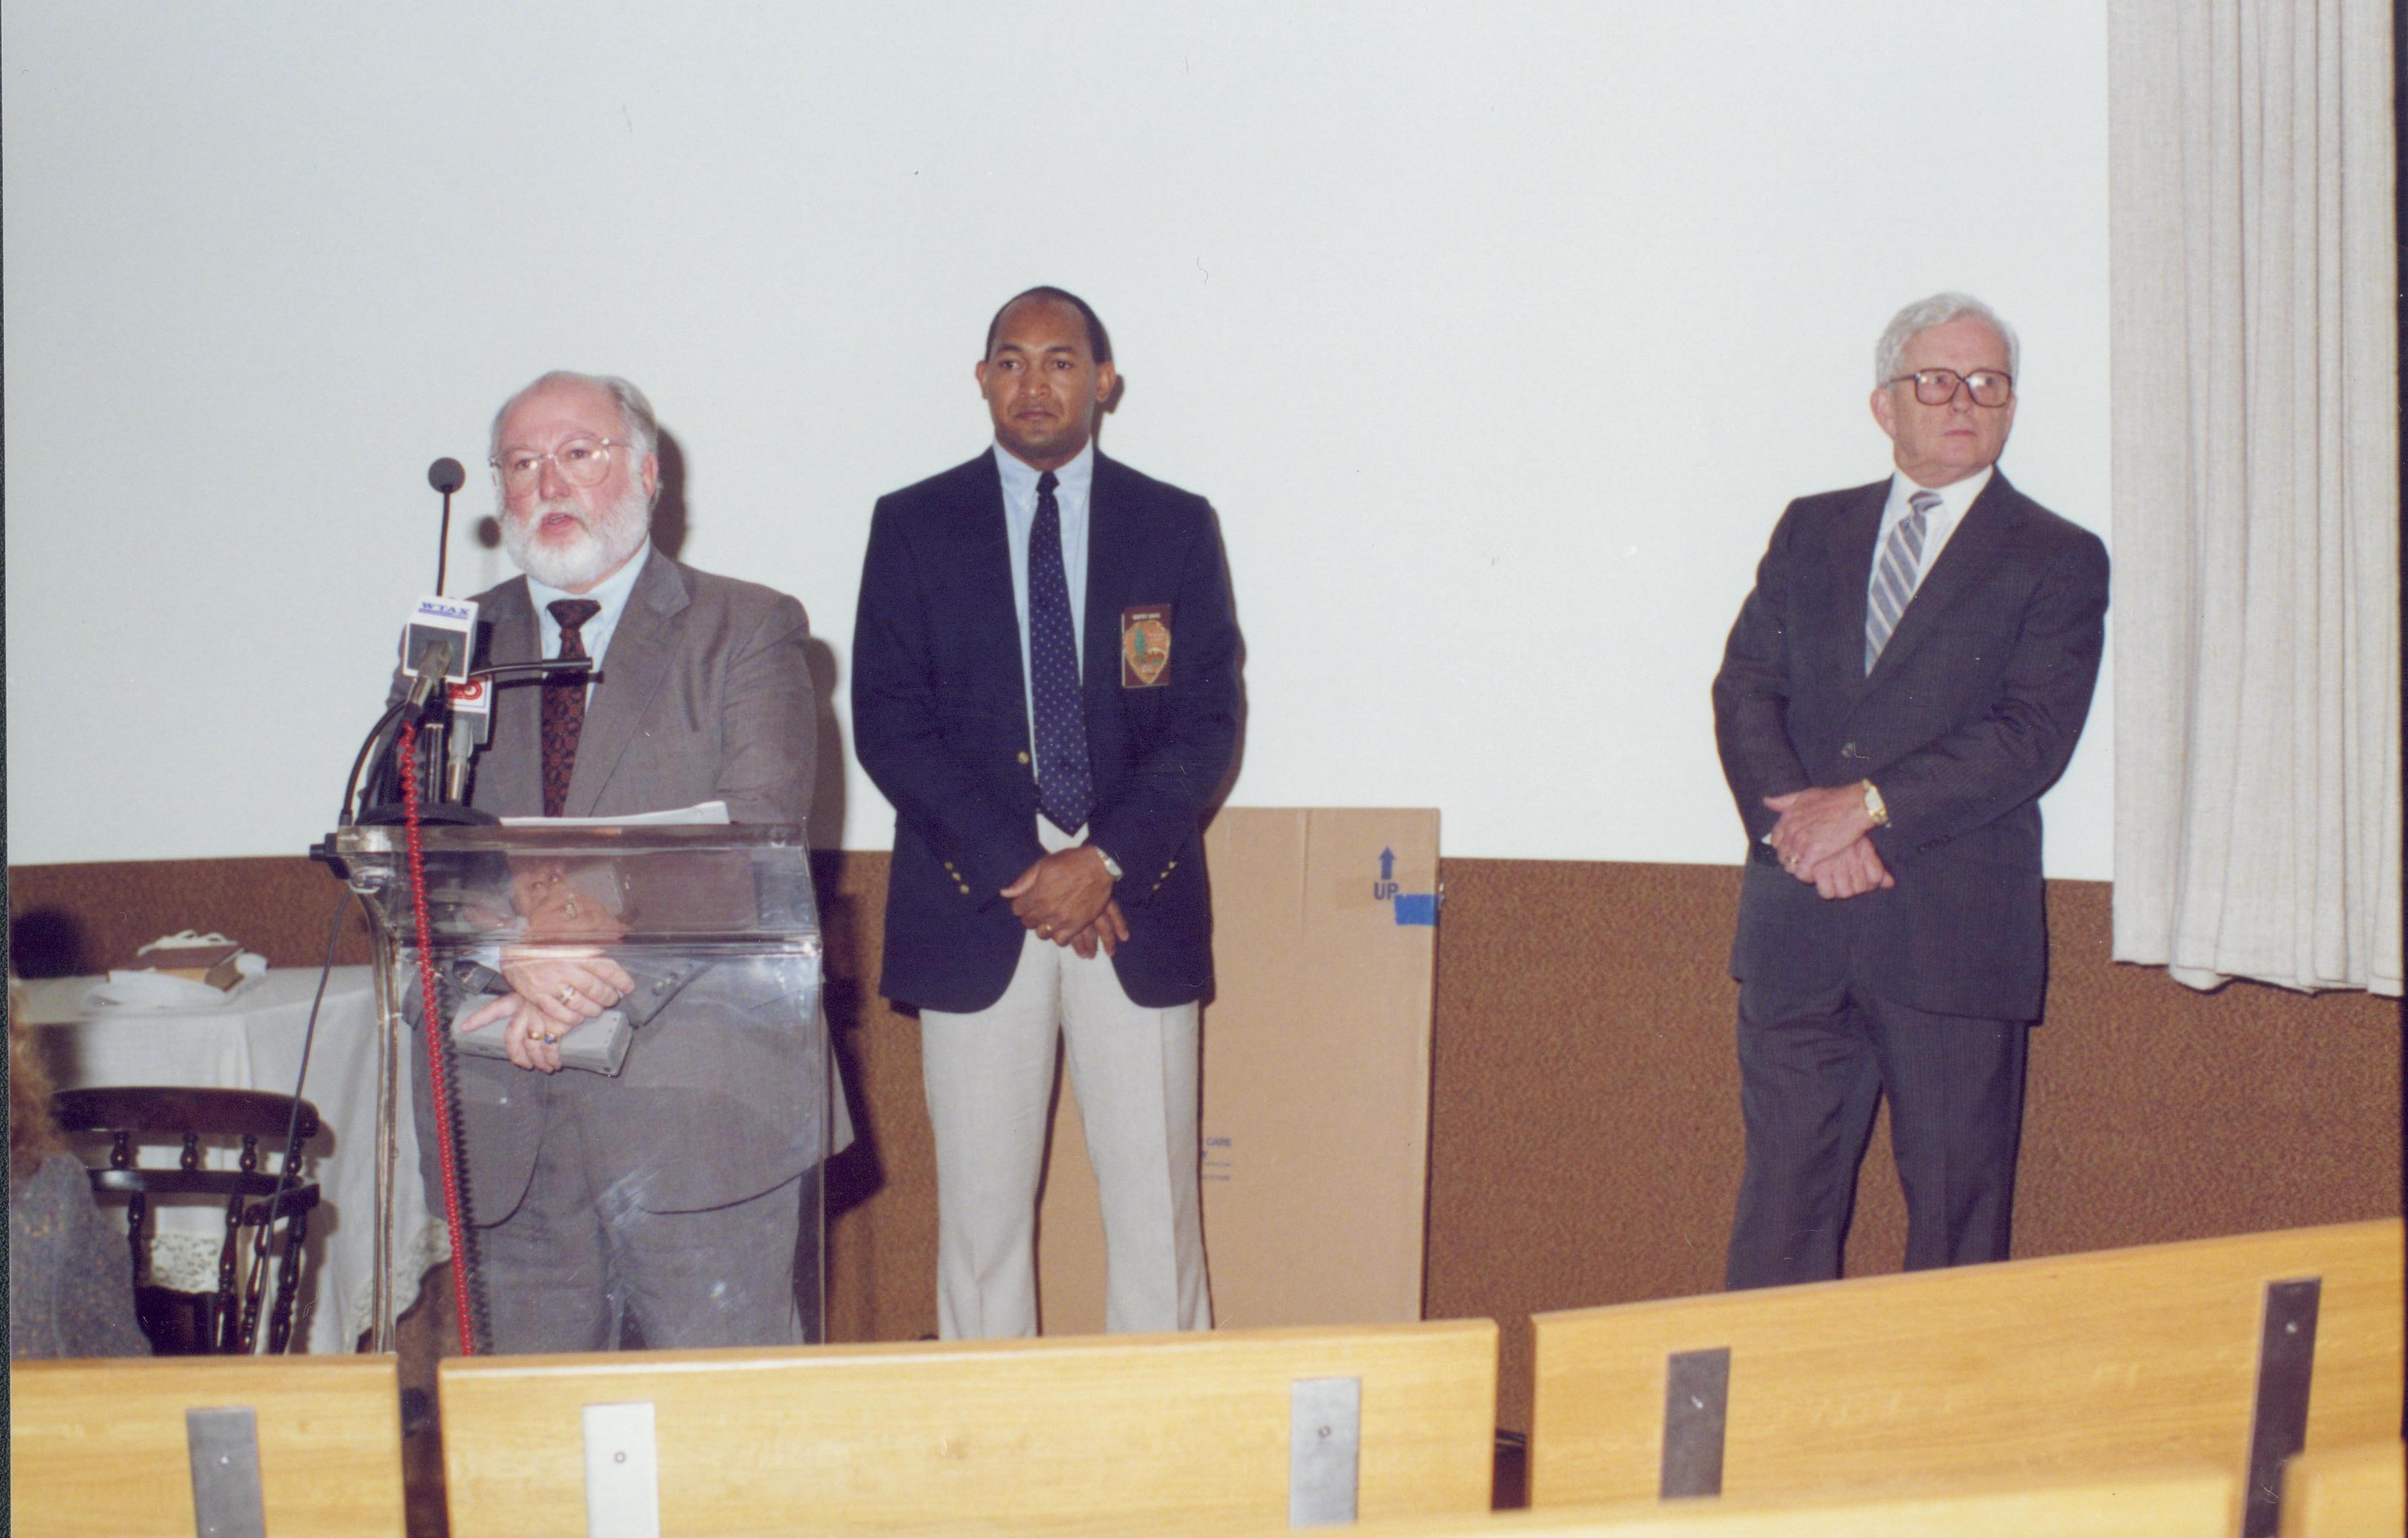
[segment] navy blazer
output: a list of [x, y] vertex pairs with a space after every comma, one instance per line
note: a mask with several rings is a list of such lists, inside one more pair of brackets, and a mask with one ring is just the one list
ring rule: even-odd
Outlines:
[[[1916, 1008], [1998, 1019], [2037, 1019], [2046, 973], [2039, 797], [2063, 771], [2085, 723], [2100, 661], [2109, 584], [2108, 554], [2098, 537], [2029, 500], [1995, 474], [1930, 568], [1869, 676], [1862, 666], [1869, 575], [1890, 482], [1798, 499], [1784, 513], [1730, 637], [1713, 691], [1720, 757], [1751, 845], [1730, 970], [1738, 977], [1806, 991], [1855, 980]], [[1870, 836], [1896, 886], [1828, 902], [1782, 869], [1762, 840], [1777, 820], [1762, 798], [1869, 779], [1878, 785], [1891, 820]]]
[[[1025, 928], [998, 893], [1044, 855], [1035, 831], [1038, 799], [1000, 479], [991, 452], [877, 502], [857, 608], [852, 694], [855, 745], [864, 769], [897, 811], [880, 991], [895, 1000], [959, 1013], [986, 1008], [1001, 997], [1016, 967]], [[1088, 837], [1123, 869], [1115, 892], [1131, 931], [1112, 959], [1124, 989], [1137, 1004], [1160, 1008], [1204, 999], [1211, 987], [1211, 909], [1199, 827], [1233, 761], [1237, 738], [1239, 639], [1216, 520], [1206, 501], [1097, 454], [1094, 458], [1082, 661], [1084, 716], [1096, 793]], [[1170, 610], [1169, 666], [1153, 687], [1125, 684], [1121, 650], [1125, 611], [1159, 606]]]

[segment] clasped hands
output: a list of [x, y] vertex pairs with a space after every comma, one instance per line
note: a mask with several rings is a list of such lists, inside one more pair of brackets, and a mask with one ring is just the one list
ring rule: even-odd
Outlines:
[[[636, 986], [633, 977], [598, 945], [554, 945], [505, 948], [499, 967], [511, 990], [460, 1019], [453, 1028], [462, 1035], [508, 1016], [504, 1043], [509, 1059], [521, 1068], [550, 1073], [562, 1068], [557, 1040], [616, 1004]], [[624, 931], [617, 914], [596, 894], [580, 867], [548, 862], [524, 866], [513, 871], [513, 899], [527, 936], [543, 939], [617, 940]]]
[[550, 947], [540, 952], [506, 952], [499, 968], [512, 989], [460, 1019], [454, 1028], [463, 1035], [508, 1016], [504, 1043], [509, 1059], [519, 1067], [549, 1073], [558, 1071], [562, 1066], [557, 1042], [564, 1035], [618, 1003], [635, 985], [631, 974], [598, 949], [568, 951]]
[[1130, 934], [1121, 908], [1111, 895], [1114, 883], [1099, 853], [1083, 845], [1045, 855], [999, 893], [1011, 901], [1013, 914], [1039, 937], [1071, 948], [1082, 957], [1093, 957], [1099, 949], [1109, 957]]
[[1842, 786], [1812, 788], [1763, 798], [1764, 805], [1781, 815], [1768, 839], [1791, 875], [1814, 888], [1824, 899], [1841, 899], [1896, 885], [1895, 882], [1866, 836], [1874, 825], [1865, 808], [1863, 788], [1858, 783]]

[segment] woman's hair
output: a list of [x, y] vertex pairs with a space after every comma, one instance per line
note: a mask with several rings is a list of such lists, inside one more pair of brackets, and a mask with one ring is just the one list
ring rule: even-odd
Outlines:
[[38, 1169], [45, 1156], [64, 1146], [50, 1110], [51, 1084], [35, 1048], [25, 1009], [22, 986], [14, 977], [9, 978], [7, 998], [10, 1166], [12, 1180], [29, 1176]]

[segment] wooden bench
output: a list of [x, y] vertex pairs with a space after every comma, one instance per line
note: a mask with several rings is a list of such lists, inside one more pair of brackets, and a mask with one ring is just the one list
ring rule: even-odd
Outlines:
[[2306, 1451], [2286, 1467], [2280, 1531], [2284, 1538], [2336, 1538], [2362, 1534], [2398, 1534], [2408, 1529], [2408, 1460], [2397, 1440]]
[[2237, 1480], [2226, 1470], [2202, 1468], [2051, 1481], [2010, 1488], [1981, 1488], [1868, 1497], [1731, 1497], [1716, 1500], [1633, 1502], [1502, 1513], [1482, 1523], [1412, 1518], [1364, 1525], [1354, 1538], [2212, 1538], [2232, 1531], [2239, 1494]]
[[1491, 1501], [1497, 1325], [1481, 1320], [1344, 1329], [1297, 1329], [1029, 1341], [448, 1359], [437, 1370], [452, 1534], [587, 1533], [659, 1531], [1081, 1531], [1116, 1524], [1154, 1531], [1252, 1524], [1284, 1529], [1292, 1515], [1482, 1514]]
[[19, 1362], [10, 1368], [10, 1522], [16, 1534], [194, 1535], [205, 1507], [226, 1532], [403, 1534], [405, 1529], [398, 1381], [394, 1357], [339, 1358], [177, 1358]]
[[2243, 1480], [2247, 1533], [2273, 1533], [2282, 1460], [2296, 1451], [2397, 1436], [2402, 1409], [2402, 1226], [2391, 1220], [1537, 1315], [1530, 1484], [1533, 1506], [1724, 1492], [1788, 1495], [2070, 1475], [2204, 1461]]

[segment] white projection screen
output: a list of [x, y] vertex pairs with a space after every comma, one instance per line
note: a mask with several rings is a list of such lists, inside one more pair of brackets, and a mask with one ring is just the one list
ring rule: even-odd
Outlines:
[[[455, 596], [509, 574], [475, 531], [491, 508], [484, 434], [502, 397], [551, 367], [626, 374], [652, 395], [674, 450], [681, 559], [795, 593], [812, 615], [829, 703], [814, 843], [883, 849], [892, 814], [851, 758], [845, 695], [858, 570], [874, 497], [971, 456], [989, 439], [969, 371], [995, 306], [1039, 281], [1079, 291], [1109, 323], [1128, 385], [1105, 450], [1214, 502], [1247, 642], [1247, 732], [1235, 805], [1437, 806], [1453, 856], [1736, 863], [1742, 840], [1714, 758], [1707, 683], [1784, 501], [1886, 473], [1886, 446], [1867, 412], [1874, 335], [1900, 303], [1946, 287], [1980, 294], [2022, 329], [2022, 407], [2003, 467], [2033, 496], [2104, 533], [2108, 489], [2105, 23], [2099, 0], [1458, 4], [466, 4], [356, 7], [8, 0], [4, 57], [7, 853], [12, 863], [298, 854], [334, 817], [350, 755], [379, 709], [402, 618], [435, 579], [437, 455], [470, 466], [449, 551]], [[2109, 875], [2111, 711], [2104, 682], [2080, 755], [2048, 802], [2052, 875]]]

